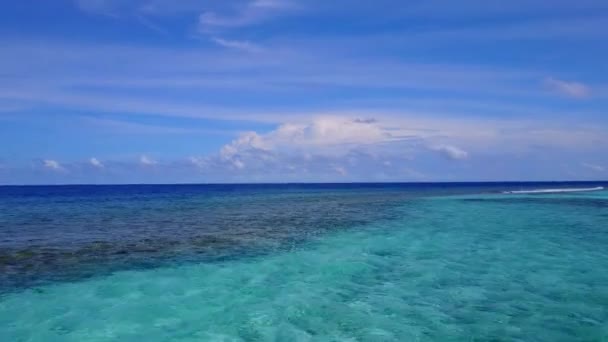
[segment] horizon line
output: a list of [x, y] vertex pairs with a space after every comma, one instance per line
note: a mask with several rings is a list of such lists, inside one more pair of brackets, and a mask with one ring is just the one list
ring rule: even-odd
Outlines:
[[494, 181], [398, 181], [370, 182], [366, 181], [356, 182], [259, 182], [225, 183], [221, 182], [215, 183], [125, 183], [75, 183], [53, 184], [0, 184], [0, 187], [55, 187], [74, 186], [159, 186], [192, 185], [198, 185], [202, 186], [207, 185], [355, 185], [359, 184], [363, 185], [384, 184], [390, 185], [407, 184], [413, 185], [414, 184], [519, 184], [560, 183], [608, 183], [608, 180], [548, 180], [536, 181], [532, 180], [516, 181], [503, 181], [498, 180]]

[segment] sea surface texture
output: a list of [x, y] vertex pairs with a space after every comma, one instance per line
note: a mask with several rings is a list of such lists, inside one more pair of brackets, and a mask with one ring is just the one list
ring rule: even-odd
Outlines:
[[219, 185], [183, 185], [0, 187], [0, 341], [438, 341], [608, 341], [608, 191], [507, 194], [503, 191], [598, 187], [602, 183], [496, 183], [484, 184]]

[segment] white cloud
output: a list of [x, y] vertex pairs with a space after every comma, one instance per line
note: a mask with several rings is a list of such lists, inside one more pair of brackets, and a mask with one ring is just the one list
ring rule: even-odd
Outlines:
[[96, 158], [93, 157], [89, 159], [89, 164], [94, 167], [97, 168], [104, 168], [104, 164]]
[[191, 164], [199, 168], [204, 168], [208, 163], [207, 159], [202, 157], [189, 157], [188, 160]]
[[443, 156], [449, 159], [454, 160], [463, 160], [468, 158], [469, 154], [465, 151], [455, 146], [447, 145], [438, 145], [436, 146], [432, 146], [431, 149], [438, 152]]
[[146, 166], [150, 166], [158, 164], [158, 162], [145, 155], [142, 155], [139, 160], [140, 164]]
[[306, 172], [311, 168], [318, 172], [322, 173], [346, 176], [348, 172], [345, 168], [338, 165], [345, 163], [352, 165], [357, 164], [360, 157], [369, 158], [368, 154], [359, 155], [358, 149], [383, 143], [398, 140], [375, 120], [358, 120], [350, 117], [325, 116], [299, 122], [291, 122], [280, 125], [273, 131], [262, 134], [253, 131], [243, 133], [235, 140], [221, 148], [216, 157], [207, 164], [210, 168], [223, 166], [233, 170], [241, 170], [246, 168], [253, 171], [268, 170], [285, 173]]
[[293, 2], [285, 0], [254, 0], [242, 6], [230, 15], [222, 15], [212, 11], [202, 13], [199, 17], [199, 30], [203, 33], [207, 33], [222, 28], [231, 28], [247, 26], [259, 23], [270, 19], [289, 10], [297, 8]]
[[545, 80], [545, 84], [552, 92], [569, 97], [580, 99], [586, 98], [591, 95], [591, 89], [586, 85], [582, 83], [576, 82], [566, 81], [553, 78], [548, 78]]
[[346, 116], [320, 116], [304, 122], [285, 123], [281, 125], [274, 131], [258, 139], [258, 145], [263, 145], [268, 148], [305, 147], [311, 149], [318, 147], [358, 145], [374, 144], [394, 140], [400, 139], [400, 132], [389, 129], [376, 120], [363, 120]]
[[362, 152], [365, 158], [369, 158], [369, 153], [363, 151], [367, 149], [376, 151], [388, 147], [383, 145], [401, 141], [398, 130], [393, 132], [375, 120], [360, 120], [351, 117], [331, 116], [323, 116], [300, 122], [293, 122], [280, 125], [273, 131], [263, 134], [255, 132], [246, 132], [230, 143], [222, 147], [217, 156], [217, 162], [234, 170], [272, 168], [289, 172], [293, 172], [296, 164], [298, 170], [308, 170], [311, 166], [320, 172], [331, 172], [346, 175], [347, 171], [343, 167], [335, 166], [335, 162], [352, 165], [356, 164]]
[[375, 156], [379, 165], [386, 161], [393, 162], [395, 157], [410, 159], [429, 154], [429, 152], [437, 153], [450, 160], [464, 160], [469, 158], [472, 153], [482, 155], [537, 153], [539, 148], [546, 149], [588, 150], [608, 142], [606, 127], [588, 126], [578, 123], [553, 125], [544, 121], [460, 119], [407, 116], [374, 115], [370, 120], [370, 115], [324, 115], [297, 119], [281, 124], [275, 129], [267, 133], [246, 132], [230, 143], [222, 147], [218, 156], [223, 162], [232, 162], [237, 159], [244, 163], [249, 155], [266, 160], [296, 156], [300, 158], [314, 160], [314, 157], [341, 158], [355, 151]]
[[604, 172], [607, 170], [606, 167], [600, 165], [589, 163], [582, 163], [581, 165], [586, 168], [597, 172]]
[[[451, 132], [460, 132], [459, 127], [454, 127], [453, 131], [425, 126], [415, 120], [408, 121], [374, 118], [361, 119], [361, 116], [332, 116], [322, 116], [281, 124], [276, 129], [266, 133], [246, 132], [230, 143], [223, 146], [215, 157], [210, 157], [205, 165], [208, 170], [226, 168], [230, 170], [241, 170], [247, 168], [251, 173], [275, 172], [283, 174], [304, 173], [310, 171], [314, 174], [323, 174], [330, 179], [337, 174], [354, 180], [359, 175], [376, 170], [380, 167], [392, 173], [399, 173], [399, 166], [412, 159], [414, 155], [424, 159], [429, 155], [429, 146], [435, 146], [430, 150], [440, 153], [448, 159], [459, 160], [468, 158], [468, 153], [460, 148], [440, 142], [450, 136]], [[413, 175], [400, 173], [401, 176], [413, 177]], [[348, 165], [348, 170], [342, 165]], [[458, 138], [452, 134], [451, 138]]]
[[[293, 117], [269, 131], [246, 131], [213, 154], [160, 163], [145, 155], [130, 163], [111, 164], [133, 172], [142, 171], [144, 166], [157, 170], [157, 174], [194, 176], [190, 179], [227, 182], [268, 181], [358, 181], [384, 180], [402, 181], [415, 180], [469, 180], [481, 177], [509, 177], [508, 170], [519, 170], [523, 160], [537, 161], [540, 155], [544, 158], [568, 158], [581, 151], [593, 153], [607, 141], [606, 130], [574, 124], [556, 126], [549, 122], [468, 119], [421, 117], [352, 112], [342, 114]], [[483, 163], [489, 160], [506, 163], [485, 175]], [[606, 170], [603, 166], [587, 163], [581, 166], [599, 172]], [[45, 161], [46, 168], [56, 170], [62, 167], [57, 161]], [[470, 155], [476, 156], [464, 164], [449, 161], [468, 159]], [[77, 165], [69, 170], [73, 174], [79, 173]], [[439, 154], [446, 160], [438, 159]]]
[[48, 160], [43, 160], [43, 166], [48, 169], [55, 171], [60, 171], [65, 170], [61, 164], [58, 161], [54, 160], [46, 159]]
[[[12, 76], [0, 81], [0, 97], [29, 106], [53, 105], [80, 110], [90, 110], [118, 113], [122, 115], [154, 115], [208, 118], [218, 120], [285, 121], [284, 115], [296, 115], [308, 110], [313, 101], [296, 102], [294, 113], [267, 111], [255, 106], [244, 110], [238, 101], [226, 102], [220, 101], [214, 106], [196, 96], [187, 96], [204, 90], [210, 96], [228, 91], [238, 92], [256, 90], [268, 101], [278, 98], [288, 100], [317, 94], [322, 89], [343, 88], [376, 91], [380, 89], [393, 88], [456, 92], [474, 96], [474, 105], [483, 105], [487, 94], [529, 97], [541, 94], [537, 80], [543, 76], [534, 71], [503, 68], [397, 62], [371, 59], [365, 63], [359, 60], [347, 61], [336, 56], [344, 55], [343, 48], [321, 45], [284, 46], [277, 43], [267, 45], [271, 52], [252, 55], [233, 52], [238, 47], [247, 49], [251, 43], [220, 38], [225, 45], [232, 45], [234, 49], [220, 49], [216, 47], [189, 49], [173, 49], [153, 47], [94, 44], [71, 44], [51, 42], [7, 42], [0, 50], [3, 60], [0, 71]], [[438, 99], [429, 104], [416, 104], [414, 99], [387, 95], [385, 100], [371, 99], [366, 96], [347, 99], [355, 102], [344, 107], [358, 109], [360, 101], [370, 100], [374, 107], [379, 104], [385, 108], [400, 108], [404, 111], [439, 111], [457, 115], [464, 112], [485, 113], [488, 108], [462, 108], [454, 110], [453, 100]], [[168, 88], [183, 90], [184, 96], [175, 97], [172, 92], [149, 91]], [[522, 104], [517, 113], [523, 115], [522, 111], [538, 113], [538, 108], [530, 108], [530, 104]], [[499, 101], [493, 106], [507, 112], [507, 101]], [[542, 105], [543, 110], [549, 112], [555, 110], [565, 114], [563, 108], [553, 108]], [[90, 91], [99, 87], [109, 91]], [[119, 64], [109, 62], [114, 60], [124, 60]]]
[[233, 142], [222, 147], [220, 151], [220, 157], [225, 160], [228, 160], [232, 158], [240, 152], [244, 150], [252, 149], [267, 150], [270, 148], [270, 142], [266, 139], [257, 133], [252, 131], [241, 134], [239, 138], [233, 141]]
[[245, 168], [246, 164], [243, 160], [251, 157], [260, 163], [264, 163], [275, 158], [272, 151], [271, 141], [255, 132], [245, 132], [240, 135], [240, 137], [228, 144], [222, 147], [219, 152], [219, 161], [229, 166], [230, 168], [239, 170]]
[[225, 39], [217, 37], [212, 37], [211, 40], [215, 43], [223, 47], [249, 52], [259, 52], [263, 50], [260, 47], [248, 41], [230, 40]]
[[243, 169], [245, 166], [244, 161], [243, 163], [240, 159], [236, 159], [232, 161], [232, 164], [238, 169]]

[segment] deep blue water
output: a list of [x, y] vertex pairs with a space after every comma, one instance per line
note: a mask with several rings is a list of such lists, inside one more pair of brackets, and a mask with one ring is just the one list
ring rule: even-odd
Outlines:
[[608, 186], [602, 182], [578, 183], [322, 184], [54, 186], [0, 186], [0, 328], [0, 341], [90, 340], [242, 340], [246, 341], [343, 340], [398, 341], [407, 340], [451, 340], [600, 341], [608, 338], [608, 197], [606, 191], [555, 194], [507, 195], [501, 192], [511, 190]]

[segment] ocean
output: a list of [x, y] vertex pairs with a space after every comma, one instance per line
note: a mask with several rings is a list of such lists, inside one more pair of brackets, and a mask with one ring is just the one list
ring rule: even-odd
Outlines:
[[608, 341], [608, 191], [553, 193], [504, 193], [525, 190], [608, 187], [608, 183], [467, 183], [387, 184], [163, 185], [69, 186], [0, 186], [0, 341], [469, 341]]

